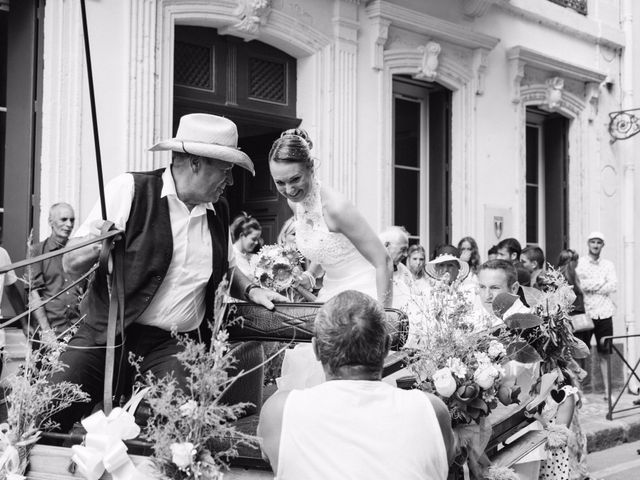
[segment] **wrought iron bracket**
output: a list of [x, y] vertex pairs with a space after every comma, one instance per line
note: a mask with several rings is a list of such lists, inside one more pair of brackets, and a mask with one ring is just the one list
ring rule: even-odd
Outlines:
[[618, 140], [622, 140], [630, 138], [640, 132], [640, 117], [631, 112], [639, 112], [640, 108], [617, 111], [609, 113], [610, 122], [609, 123], [609, 133], [611, 137], [611, 144]]

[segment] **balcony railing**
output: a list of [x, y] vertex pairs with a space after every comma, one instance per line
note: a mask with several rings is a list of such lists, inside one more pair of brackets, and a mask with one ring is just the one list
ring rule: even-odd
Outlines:
[[588, 0], [548, 0], [554, 3], [574, 10], [579, 13], [586, 16], [587, 14], [587, 6]]

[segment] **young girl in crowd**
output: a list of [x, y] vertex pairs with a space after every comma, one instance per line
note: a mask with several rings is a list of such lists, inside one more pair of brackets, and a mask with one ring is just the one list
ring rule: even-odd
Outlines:
[[253, 278], [253, 268], [251, 265], [251, 260], [255, 255], [255, 251], [261, 242], [262, 227], [256, 219], [244, 212], [235, 218], [230, 227], [230, 233], [232, 238], [234, 251], [236, 258], [236, 264], [238, 269], [249, 278]]
[[541, 462], [539, 480], [581, 480], [589, 477], [586, 466], [586, 435], [582, 432], [579, 420], [578, 410], [581, 405], [581, 393], [578, 387], [578, 381], [572, 369], [578, 370], [577, 364], [571, 360], [572, 365], [561, 368], [562, 376], [557, 378], [555, 387], [549, 392], [541, 412], [537, 418], [548, 433], [546, 446], [547, 458]]

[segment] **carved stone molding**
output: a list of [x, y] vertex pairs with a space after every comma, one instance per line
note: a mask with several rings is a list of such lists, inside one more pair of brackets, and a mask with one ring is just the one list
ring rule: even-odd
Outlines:
[[475, 18], [480, 17], [486, 14], [493, 5], [502, 0], [463, 0], [463, 10], [464, 14], [470, 17]]
[[441, 46], [438, 42], [429, 41], [426, 45], [418, 47], [418, 52], [422, 53], [422, 58], [421, 63], [418, 68], [418, 72], [412, 78], [433, 82], [436, 79], [439, 62], [438, 57], [441, 51]]
[[233, 28], [247, 33], [251, 35], [257, 35], [260, 27], [267, 23], [267, 19], [271, 11], [272, 7], [270, 0], [238, 0], [238, 5], [234, 13], [238, 18], [238, 22], [232, 26]]
[[[586, 83], [595, 83], [600, 84], [607, 78], [606, 74], [591, 68], [585, 67], [570, 63], [565, 61], [522, 46], [517, 46], [507, 50], [507, 56], [510, 66], [510, 76], [513, 86], [512, 99], [514, 103], [519, 103], [521, 99], [521, 83], [524, 76], [524, 67], [529, 66], [548, 73], [553, 77], [560, 77]], [[552, 88], [552, 96], [557, 97], [559, 90], [561, 96], [565, 96], [562, 92], [562, 88]]]
[[594, 121], [598, 113], [598, 108], [600, 93], [600, 88], [601, 84], [594, 82], [589, 82], [585, 84], [586, 100], [589, 106], [588, 117], [589, 123]]
[[382, 67], [382, 57], [388, 36], [388, 30], [390, 26], [420, 34], [439, 43], [445, 42], [452, 45], [474, 50], [480, 48], [490, 51], [496, 46], [500, 39], [488, 35], [476, 32], [467, 27], [432, 16], [383, 0], [374, 0], [367, 5], [366, 10], [367, 15], [377, 27], [372, 64], [372, 68], [379, 71]]
[[484, 95], [484, 83], [485, 73], [488, 67], [488, 57], [489, 51], [481, 48], [476, 48], [473, 53], [473, 68], [476, 78], [476, 95]]
[[564, 88], [564, 78], [558, 76], [547, 79], [545, 83], [547, 87], [546, 92], [545, 109], [549, 111], [556, 111], [560, 105], [562, 99], [562, 95]]
[[383, 62], [384, 48], [388, 38], [389, 30], [392, 21], [379, 17], [374, 20], [374, 31], [376, 32], [376, 36], [373, 50], [372, 51], [372, 68], [375, 70], [381, 70], [383, 67]]
[[520, 102], [521, 98], [521, 82], [524, 77], [524, 72], [525, 62], [517, 58], [509, 59], [509, 72], [513, 87], [512, 102], [516, 104]]

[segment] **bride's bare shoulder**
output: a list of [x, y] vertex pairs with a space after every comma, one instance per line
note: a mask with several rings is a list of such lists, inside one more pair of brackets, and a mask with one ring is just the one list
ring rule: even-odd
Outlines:
[[356, 207], [341, 193], [333, 189], [323, 186], [321, 190], [321, 199], [323, 208], [325, 212], [332, 216], [340, 216], [340, 214]]

